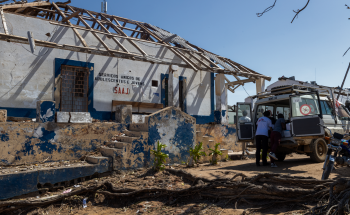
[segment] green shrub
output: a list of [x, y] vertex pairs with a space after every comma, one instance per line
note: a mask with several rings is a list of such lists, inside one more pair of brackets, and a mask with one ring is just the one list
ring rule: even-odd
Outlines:
[[168, 159], [169, 155], [162, 152], [161, 153], [162, 148], [166, 148], [166, 146], [165, 144], [161, 144], [158, 140], [156, 150], [151, 150], [151, 152], [154, 156], [154, 170], [159, 171], [163, 170], [165, 169], [165, 165], [166, 159], [167, 157]]
[[204, 151], [200, 151], [203, 150], [203, 144], [201, 141], [197, 146], [196, 144], [194, 148], [190, 148], [189, 153], [190, 153], [190, 157], [193, 159], [194, 163], [198, 165], [198, 162], [201, 156], [206, 156], [206, 153]]
[[217, 163], [217, 156], [222, 155], [222, 153], [218, 148], [220, 144], [221, 143], [217, 143], [216, 142], [215, 147], [214, 149], [209, 148], [210, 151], [213, 151], [208, 155], [210, 156], [212, 155], [213, 156], [211, 162], [212, 165], [216, 165]]

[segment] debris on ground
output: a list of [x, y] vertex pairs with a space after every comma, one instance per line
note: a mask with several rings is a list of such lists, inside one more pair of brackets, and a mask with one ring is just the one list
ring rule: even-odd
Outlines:
[[114, 173], [108, 176], [79, 183], [70, 187], [56, 190], [48, 189], [37, 197], [29, 197], [4, 201], [0, 201], [0, 214], [64, 214], [75, 213], [88, 214], [87, 211], [94, 210], [94, 206], [99, 207], [99, 210], [114, 210], [110, 213], [139, 214], [143, 213], [158, 214], [179, 214], [183, 213], [192, 214], [215, 214], [219, 215], [234, 213], [230, 210], [236, 210], [246, 214], [258, 212], [265, 213], [280, 207], [287, 207], [286, 211], [300, 211], [296, 214], [325, 214], [344, 213], [348, 212], [348, 204], [350, 196], [350, 179], [347, 178], [335, 181], [329, 180], [323, 181], [308, 177], [294, 176], [271, 173], [264, 173], [249, 177], [242, 173], [236, 174], [224, 179], [215, 179], [211, 180], [190, 174], [182, 164], [171, 168], [167, 167], [163, 172], [155, 172], [151, 169], [143, 169], [126, 172]]

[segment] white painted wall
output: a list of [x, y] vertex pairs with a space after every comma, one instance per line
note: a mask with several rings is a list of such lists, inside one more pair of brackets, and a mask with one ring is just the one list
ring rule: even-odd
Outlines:
[[[130, 89], [130, 94], [126, 95], [115, 94], [113, 90], [117, 83], [94, 80], [94, 97], [93, 106], [98, 111], [111, 111], [111, 101], [113, 100], [161, 103], [161, 74], [169, 74], [169, 65], [151, 63], [75, 52], [63, 50], [38, 47], [34, 54], [28, 51], [30, 46], [26, 45], [0, 41], [0, 107], [25, 108], [36, 108], [36, 101], [41, 100], [54, 100], [54, 85], [55, 79], [54, 74], [55, 58], [60, 58], [94, 63], [94, 74], [95, 78], [99, 76], [99, 73], [110, 74], [127, 75], [140, 78], [140, 80], [146, 84], [142, 86], [127, 84], [120, 84], [120, 86]], [[27, 31], [32, 31], [35, 39], [55, 42], [59, 44], [67, 44], [71, 45], [82, 46], [79, 40], [71, 29], [51, 24], [44, 20], [5, 13], [5, 17], [7, 22], [10, 33], [17, 36], [27, 37]], [[187, 77], [187, 112], [191, 115], [198, 115], [207, 116], [211, 114], [210, 81], [210, 74], [207, 72], [196, 72], [188, 68], [180, 67], [176, 75]], [[176, 56], [170, 51], [163, 47], [155, 44], [144, 42], [137, 42], [137, 44], [149, 54], [169, 62], [185, 64], [181, 59]], [[104, 48], [91, 33], [83, 30], [78, 30], [84, 38], [89, 46], [103, 50]], [[128, 41], [120, 38], [120, 42], [131, 52], [140, 54], [138, 50], [131, 45]], [[114, 41], [105, 37], [104, 35], [100, 35], [108, 46], [113, 47], [117, 47]], [[158, 80], [158, 87], [151, 87], [152, 80]], [[0, 32], [4, 32], [0, 21]], [[178, 98], [178, 93], [175, 92], [174, 98]], [[51, 38], [46, 36], [47, 32], [51, 34]], [[178, 90], [178, 81], [176, 86], [172, 86]], [[178, 105], [178, 100], [173, 102]]]

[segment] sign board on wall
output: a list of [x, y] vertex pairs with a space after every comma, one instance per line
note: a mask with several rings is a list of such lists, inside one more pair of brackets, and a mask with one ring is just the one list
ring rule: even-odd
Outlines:
[[129, 84], [133, 85], [142, 86], [144, 85], [144, 82], [142, 82], [140, 77], [138, 77], [127, 75], [120, 75], [120, 78], [117, 77], [119, 76], [115, 74], [99, 73], [97, 77], [95, 77], [95, 81], [100, 81], [117, 83], [124, 84]]
[[119, 94], [130, 94], [130, 92], [129, 88], [121, 86], [117, 86], [119, 87], [114, 87], [114, 93]]

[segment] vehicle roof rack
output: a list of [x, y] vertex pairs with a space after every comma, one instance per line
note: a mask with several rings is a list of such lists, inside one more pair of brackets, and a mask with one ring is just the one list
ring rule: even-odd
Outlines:
[[299, 92], [300, 93], [313, 92], [318, 91], [320, 96], [330, 96], [330, 88], [323, 88], [310, 86], [298, 85], [283, 85], [285, 86], [280, 86], [272, 88], [270, 92], [266, 92], [253, 96], [251, 96], [252, 99], [256, 98], [260, 99], [269, 97], [274, 96], [286, 94], [290, 94]]

